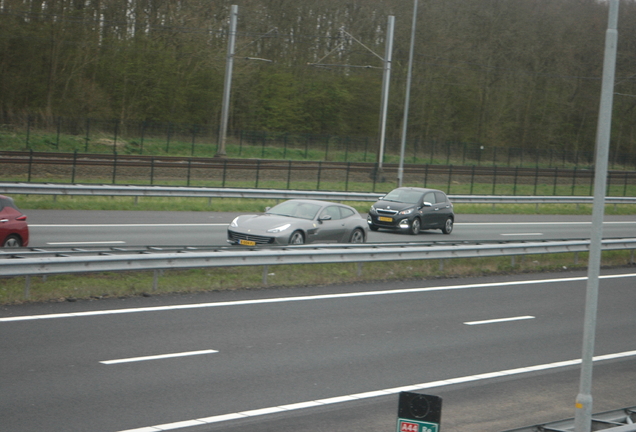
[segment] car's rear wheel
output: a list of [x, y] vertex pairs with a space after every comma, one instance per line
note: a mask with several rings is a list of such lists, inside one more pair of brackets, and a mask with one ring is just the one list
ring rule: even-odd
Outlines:
[[360, 229], [355, 229], [352, 233], [349, 242], [352, 243], [364, 243], [365, 241], [365, 237], [364, 232]]
[[450, 217], [446, 219], [446, 220], [443, 228], [441, 229], [444, 234], [449, 234], [452, 232], [454, 224], [453, 220], [454, 219]]
[[415, 235], [419, 234], [420, 232], [421, 227], [421, 223], [420, 219], [416, 217], [411, 221], [410, 226], [410, 231], [409, 229], [410, 234]]
[[21, 247], [22, 245], [21, 239], [18, 236], [14, 235], [10, 235], [10, 236], [6, 238], [3, 244], [3, 247], [9, 247], [7, 248], [14, 247]]
[[296, 231], [290, 236], [289, 243], [291, 245], [305, 244], [305, 239], [303, 233], [300, 231]]

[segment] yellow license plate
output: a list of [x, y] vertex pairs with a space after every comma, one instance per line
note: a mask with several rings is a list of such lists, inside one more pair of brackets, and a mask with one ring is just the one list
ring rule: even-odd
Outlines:
[[239, 244], [242, 245], [251, 246], [255, 246], [256, 244], [256, 242], [255, 241], [243, 240], [239, 240]]
[[379, 222], [380, 221], [387, 222], [393, 222], [393, 218], [387, 217], [378, 217]]

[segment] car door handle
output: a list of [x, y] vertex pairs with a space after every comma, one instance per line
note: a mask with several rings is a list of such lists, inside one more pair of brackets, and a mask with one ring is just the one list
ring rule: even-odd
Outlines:
[[7, 222], [10, 220], [8, 219], [1, 219], [0, 222], [5, 223], [3, 222]]

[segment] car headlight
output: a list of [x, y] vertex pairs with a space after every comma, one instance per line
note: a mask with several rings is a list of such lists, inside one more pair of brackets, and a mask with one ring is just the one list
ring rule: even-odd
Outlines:
[[371, 206], [370, 211], [372, 213], [376, 213], [376, 208], [373, 206]]
[[238, 221], [239, 217], [235, 217], [237, 218], [234, 218], [230, 225], [232, 227], [238, 227]]
[[281, 226], [280, 226], [267, 230], [268, 233], [278, 233], [283, 231], [287, 229], [292, 225], [290, 224], [285, 224]]
[[412, 208], [408, 209], [407, 209], [399, 212], [400, 215], [407, 215], [413, 212], [415, 210]]

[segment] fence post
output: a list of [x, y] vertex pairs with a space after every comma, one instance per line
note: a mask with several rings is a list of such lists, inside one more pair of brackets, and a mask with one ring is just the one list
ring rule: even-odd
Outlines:
[[535, 169], [535, 178], [534, 189], [534, 193], [533, 193], [536, 197], [537, 193], [538, 179], [539, 169], [538, 164]]
[[556, 196], [557, 183], [558, 179], [558, 167], [555, 166], [554, 177], [554, 183], [553, 192], [553, 196]]
[[226, 181], [227, 163], [227, 159], [224, 159], [223, 170], [222, 187], [225, 187]]
[[290, 160], [288, 160], [288, 166], [287, 183], [287, 190], [291, 189], [290, 188], [291, 173], [291, 169], [292, 161]]
[[348, 187], [350, 170], [351, 162], [349, 162], [347, 163], [346, 174], [345, 191], [346, 192], [348, 191]]
[[57, 121], [57, 126], [56, 145], [56, 150], [59, 150], [59, 143], [61, 131], [61, 117], [58, 116]]
[[471, 196], [473, 193], [474, 180], [475, 172], [475, 165], [472, 165], [471, 177], [470, 194]]
[[154, 157], [155, 156], [151, 157], [151, 163], [150, 180], [150, 185], [153, 185], [154, 183], [154, 161], [155, 161]]
[[495, 164], [493, 174], [493, 182], [492, 195], [495, 195], [496, 186], [497, 176], [497, 167]]
[[428, 171], [429, 166], [427, 163], [425, 166], [425, 167], [424, 186], [422, 187], [426, 188], [427, 187], [427, 183]]
[[85, 144], [85, 148], [84, 152], [87, 153], [88, 151], [88, 146], [90, 139], [89, 135], [90, 133], [90, 118], [87, 118], [86, 121], [86, 127]]
[[117, 161], [117, 153], [115, 150], [114, 154], [113, 163], [113, 169], [112, 184], [115, 184], [116, 180]]
[[518, 179], [518, 171], [519, 167], [517, 165], [515, 168], [514, 182], [513, 191], [513, 196], [516, 196], [517, 183]]
[[321, 171], [322, 161], [318, 161], [318, 168], [317, 181], [317, 185], [316, 190], [320, 190], [321, 175]]
[[77, 161], [77, 149], [75, 149], [73, 157], [72, 174], [71, 184], [75, 184], [76, 171]]
[[31, 182], [32, 169], [33, 157], [33, 150], [31, 149], [29, 149], [29, 156], [28, 175], [28, 182]]
[[192, 132], [191, 151], [191, 156], [195, 155], [194, 154], [195, 146], [196, 128], [197, 128], [196, 124], [193, 124], [192, 128]]
[[117, 140], [118, 136], [119, 120], [115, 120], [114, 134], [113, 147], [113, 152], [116, 156], [117, 150]]
[[192, 161], [190, 157], [188, 160], [187, 183], [188, 188], [190, 186], [191, 170], [191, 165]]
[[451, 186], [452, 173], [453, 167], [451, 164], [449, 167], [448, 184], [447, 189], [447, 193], [450, 194]]
[[26, 149], [29, 149], [30, 147], [30, 142], [29, 144], [30, 137], [31, 121], [31, 117], [29, 114], [27, 117], [27, 124], [26, 143]]
[[[575, 195], [575, 188], [576, 182], [577, 166], [575, 166], [573, 170], [572, 185], [572, 190], [571, 195]], [[577, 154], [578, 156], [578, 151]]]
[[258, 188], [260, 172], [260, 165], [261, 161], [259, 158], [257, 161], [256, 177], [255, 184], [255, 188]]
[[143, 154], [144, 140], [145, 134], [146, 120], [142, 121], [141, 135], [140, 142], [140, 154]]

